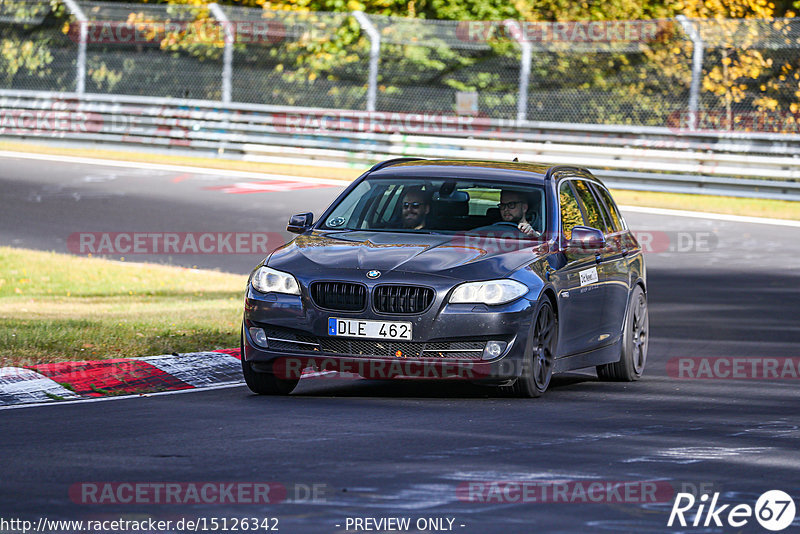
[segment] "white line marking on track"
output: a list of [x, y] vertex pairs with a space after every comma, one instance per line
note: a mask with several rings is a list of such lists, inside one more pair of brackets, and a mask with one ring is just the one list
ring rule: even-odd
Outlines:
[[330, 185], [347, 186], [351, 181], [343, 180], [261, 173], [253, 172], [197, 167], [168, 164], [159, 164], [118, 160], [113, 160], [79, 157], [28, 153], [8, 151], [0, 151], [0, 157], [11, 158], [30, 159], [48, 161], [128, 168], [157, 170], [210, 175], [220, 175], [231, 177], [266, 180], [277, 180]]
[[684, 217], [703, 218], [708, 219], [747, 223], [775, 225], [793, 227], [800, 227], [800, 221], [780, 219], [755, 217], [692, 211], [645, 207], [622, 205], [618, 206], [622, 211]]
[[[310, 177], [283, 175], [219, 169], [210, 169], [197, 167], [167, 164], [158, 164], [128, 161], [29, 153], [9, 151], [0, 151], [0, 157], [41, 160], [127, 168], [147, 169], [211, 175], [219, 175], [266, 180], [288, 180], [298, 182], [332, 185], [347, 186], [351, 181]], [[619, 207], [624, 211], [665, 215], [700, 218], [759, 224], [767, 224], [794, 227], [800, 227], [800, 221], [721, 214], [681, 210], [621, 205]]]

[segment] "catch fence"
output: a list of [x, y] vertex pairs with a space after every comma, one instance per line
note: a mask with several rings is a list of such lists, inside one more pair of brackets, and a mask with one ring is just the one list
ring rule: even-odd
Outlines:
[[326, 109], [409, 113], [424, 112], [523, 121], [667, 127], [715, 131], [798, 133], [800, 103], [800, 21], [791, 18], [775, 19], [698, 20], [682, 18], [657, 20], [566, 22], [424, 20], [372, 15], [356, 12], [305, 12], [217, 5], [132, 4], [75, 0], [0, 0], [0, 89], [153, 97]]

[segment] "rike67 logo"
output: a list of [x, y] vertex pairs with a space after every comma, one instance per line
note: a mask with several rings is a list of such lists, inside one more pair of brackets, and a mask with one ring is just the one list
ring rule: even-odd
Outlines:
[[676, 524], [682, 527], [724, 527], [726, 522], [729, 527], [741, 528], [748, 524], [754, 516], [763, 528], [775, 532], [784, 530], [792, 524], [796, 515], [796, 509], [794, 501], [791, 496], [781, 490], [771, 490], [762, 494], [757, 500], [754, 507], [746, 503], [734, 504], [719, 504], [720, 493], [714, 493], [712, 497], [704, 493], [698, 500], [691, 493], [678, 493], [672, 508], [667, 525], [671, 527]]

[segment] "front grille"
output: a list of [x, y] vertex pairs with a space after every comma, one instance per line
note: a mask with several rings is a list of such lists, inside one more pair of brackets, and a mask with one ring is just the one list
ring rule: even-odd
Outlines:
[[434, 297], [434, 291], [429, 288], [413, 286], [389, 285], [381, 285], [374, 288], [373, 302], [375, 309], [381, 313], [396, 314], [415, 314], [424, 312], [432, 304]]
[[359, 356], [398, 357], [419, 358], [424, 344], [423, 343], [388, 341], [358, 340], [333, 337], [320, 338], [320, 344], [323, 352]]
[[314, 336], [304, 332], [290, 329], [271, 326], [264, 327], [267, 338], [269, 348], [274, 350], [287, 351], [298, 351], [319, 352], [320, 350], [318, 339]]
[[348, 311], [359, 311], [364, 309], [366, 304], [366, 287], [359, 284], [344, 282], [313, 282], [310, 287], [311, 296], [316, 305], [322, 308], [333, 310]]
[[263, 324], [270, 350], [275, 350], [318, 354], [323, 353], [339, 355], [390, 358], [445, 358], [453, 360], [480, 360], [487, 341], [431, 341], [427, 343], [408, 341], [385, 341], [370, 339], [357, 339], [333, 336], [318, 337], [304, 331]]
[[485, 341], [463, 342], [432, 342], [428, 343], [412, 342], [364, 340], [333, 337], [319, 338], [321, 348], [323, 352], [342, 355], [402, 358], [424, 358], [437, 359], [441, 358], [467, 360], [480, 360], [485, 346]]
[[417, 342], [370, 340], [364, 340], [332, 336], [318, 337], [306, 332], [287, 328], [265, 325], [264, 329], [268, 339], [269, 348], [274, 350], [318, 354], [323, 353], [361, 357], [421, 358], [436, 359], [481, 360], [486, 341], [455, 341]]

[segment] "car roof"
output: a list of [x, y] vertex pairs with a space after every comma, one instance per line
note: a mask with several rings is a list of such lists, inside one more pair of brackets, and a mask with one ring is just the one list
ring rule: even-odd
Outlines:
[[378, 169], [369, 173], [369, 177], [418, 178], [422, 177], [431, 178], [454, 178], [508, 181], [522, 181], [539, 184], [543, 183], [547, 172], [553, 166], [514, 162], [451, 160], [407, 160], [394, 163], [388, 162], [378, 165]]

